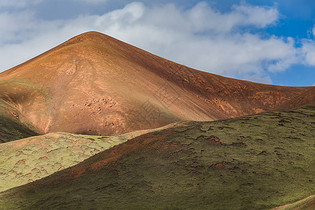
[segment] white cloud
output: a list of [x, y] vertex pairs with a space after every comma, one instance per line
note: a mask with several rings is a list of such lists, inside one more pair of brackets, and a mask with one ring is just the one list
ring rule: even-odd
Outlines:
[[263, 28], [273, 23], [278, 20], [279, 16], [279, 12], [276, 8], [268, 7], [248, 6], [234, 6], [234, 14], [237, 18], [238, 16], [239, 25], [254, 25], [257, 27]]
[[122, 9], [119, 9], [108, 13], [102, 16], [96, 18], [94, 23], [96, 27], [101, 27], [112, 25], [116, 23], [118, 23], [121, 25], [129, 24], [133, 23], [143, 16], [143, 15], [145, 8], [143, 4], [138, 2], [134, 2], [127, 5]]
[[24, 12], [4, 13], [0, 13], [0, 44], [23, 41], [26, 37], [27, 38], [23, 32], [27, 31], [31, 31], [34, 29], [35, 25], [33, 24], [35, 20], [33, 14], [34, 13], [22, 11]]
[[315, 66], [315, 41], [307, 40], [306, 40], [303, 45], [303, 46], [302, 50], [305, 56], [305, 63], [306, 65]]
[[236, 27], [253, 26], [261, 28], [273, 23], [277, 20], [279, 15], [277, 10], [274, 8], [261, 7], [243, 6], [234, 6], [230, 13], [221, 13], [213, 9], [205, 2], [201, 2], [191, 9], [190, 10], [182, 11], [171, 4], [160, 7], [151, 8], [147, 8], [147, 11], [151, 11], [149, 15], [146, 15], [147, 21], [143, 21], [146, 22], [153, 23], [159, 27], [170, 26], [178, 28], [182, 30], [189, 30], [195, 32], [207, 32], [228, 33]]
[[315, 37], [315, 27], [314, 25], [312, 32], [313, 32], [313, 36]]
[[0, 3], [0, 8], [6, 8], [10, 7], [21, 8], [30, 6], [42, 2], [42, 0], [1, 0]]
[[[103, 28], [102, 31], [155, 53], [165, 57], [192, 67], [229, 76], [239, 75], [242, 77], [255, 74], [262, 75], [265, 68], [272, 71], [284, 70], [284, 68], [294, 62], [294, 50], [293, 43], [276, 37], [265, 39], [260, 38], [258, 35], [233, 33], [233, 29], [239, 27], [244, 27], [249, 25], [261, 28], [274, 23], [278, 17], [278, 12], [273, 8], [262, 8], [247, 6], [235, 6], [231, 13], [223, 14], [215, 11], [205, 3], [200, 3], [191, 9], [184, 11], [177, 8], [173, 5], [168, 5], [160, 7], [148, 8], [139, 2], [125, 7], [124, 9], [117, 11], [98, 17], [98, 27]], [[128, 13], [130, 17], [128, 23], [123, 19]], [[113, 14], [119, 14], [120, 19], [115, 15], [113, 19]], [[269, 82], [268, 78], [265, 82]]]
[[[161, 6], [147, 7], [143, 3], [135, 2], [120, 9], [101, 15], [84, 15], [71, 20], [45, 21], [36, 19], [33, 13], [27, 12], [16, 14], [2, 14], [5, 21], [0, 22], [0, 71], [16, 65], [62, 42], [66, 39], [83, 32], [91, 30], [99, 31], [164, 57], [191, 67], [228, 76], [254, 80], [260, 82], [270, 83], [271, 81], [268, 75], [268, 71], [284, 71], [293, 64], [301, 62], [300, 54], [302, 50], [294, 48], [294, 41], [289, 38], [285, 39], [277, 37], [262, 38], [257, 34], [246, 32], [241, 29], [248, 27], [263, 28], [276, 23], [279, 17], [277, 9], [270, 7], [255, 7], [246, 5], [234, 6], [229, 13], [221, 13], [213, 9], [206, 3], [200, 3], [188, 10], [179, 9], [175, 5], [169, 4]], [[304, 54], [307, 58], [309, 64], [313, 63], [312, 45], [305, 45]]]

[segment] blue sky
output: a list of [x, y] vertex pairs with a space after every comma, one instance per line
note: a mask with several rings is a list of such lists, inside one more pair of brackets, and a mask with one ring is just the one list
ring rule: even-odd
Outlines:
[[107, 0], [0, 0], [0, 72], [19, 64], [61, 43], [74, 36], [87, 31], [94, 30], [102, 32], [158, 55], [182, 64], [201, 70], [230, 77], [270, 84], [292, 86], [308, 86], [315, 85], [315, 0], [210, 0], [206, 1], [190, 0], [176, 0], [172, 1], [160, 0], [133, 1], [127, 0], [113, 1]]

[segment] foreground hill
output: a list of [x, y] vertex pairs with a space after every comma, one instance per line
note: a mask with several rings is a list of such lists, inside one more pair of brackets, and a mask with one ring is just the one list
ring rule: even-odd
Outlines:
[[77, 164], [90, 157], [113, 146], [127, 141], [128, 137], [124, 135], [115, 137], [89, 136], [69, 134], [67, 133], [51, 133], [41, 136], [32, 137], [11, 142], [10, 143], [0, 144], [0, 181], [0, 192], [17, 186], [20, 186], [47, 176], [61, 170]]
[[[315, 185], [314, 180], [315, 166], [314, 162], [315, 122], [315, 106], [309, 106], [289, 111], [270, 112], [233, 119], [211, 122], [188, 122], [184, 125], [168, 128], [140, 136], [98, 154], [73, 167], [56, 173], [48, 177], [21, 187], [4, 192], [0, 194], [0, 206], [4, 209], [75, 209], [103, 208], [116, 209], [230, 209], [263, 209], [276, 207], [297, 201], [314, 194]], [[308, 200], [303, 205], [310, 208], [314, 207], [313, 202]]]
[[169, 127], [176, 126], [176, 124], [171, 124], [166, 126], [155, 129], [141, 130], [116, 136], [100, 136], [82, 135], [66, 133], [52, 133], [31, 137], [10, 142], [4, 144], [0, 144], [0, 180], [6, 180], [1, 182], [0, 183], [0, 192], [8, 189], [26, 184], [50, 175], [56, 172], [77, 164], [90, 157], [96, 154], [135, 137], [140, 135]]
[[[16, 130], [22, 130], [29, 129], [20, 137], [27, 137], [32, 130], [36, 133], [65, 132], [96, 135], [116, 135], [136, 130], [154, 128], [182, 120], [205, 121], [230, 118], [283, 108], [289, 104], [291, 109], [304, 104], [291, 103], [291, 100], [301, 96], [313, 88], [292, 88], [258, 84], [250, 82], [231, 79], [195, 70], [169, 61], [97, 32], [90, 32], [75, 37], [53, 49], [27, 62], [0, 74], [0, 100], [16, 110], [10, 114], [8, 121], [19, 121]], [[0, 133], [1, 141], [16, 140], [16, 136], [10, 138]], [[311, 100], [307, 96], [297, 102], [307, 103]]]

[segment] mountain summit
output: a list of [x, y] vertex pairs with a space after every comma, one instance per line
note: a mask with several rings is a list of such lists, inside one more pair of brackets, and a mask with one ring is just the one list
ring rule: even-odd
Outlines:
[[[312, 101], [302, 96], [314, 88], [306, 88], [284, 87], [260, 84], [228, 78], [192, 69], [154, 55], [140, 49], [98, 32], [88, 32], [75, 37], [56, 47], [22, 64], [0, 74], [0, 96], [5, 106], [0, 106], [1, 110], [15, 120], [41, 133], [56, 132], [60, 131], [83, 134], [110, 135], [115, 135], [135, 130], [155, 128], [174, 122], [187, 120], [200, 121], [208, 121], [235, 117], [288, 107], [295, 107], [290, 101], [299, 97], [303, 97], [303, 104]], [[300, 102], [296, 106], [301, 106]]]

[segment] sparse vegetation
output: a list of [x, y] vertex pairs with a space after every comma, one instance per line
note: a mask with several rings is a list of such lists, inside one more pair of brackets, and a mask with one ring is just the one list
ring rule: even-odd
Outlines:
[[50, 134], [23, 139], [5, 144], [0, 145], [0, 180], [5, 180], [5, 182], [0, 182], [0, 192], [14, 187], [23, 185], [32, 182], [74, 165], [100, 152], [110, 148], [118, 144], [125, 142], [133, 134], [127, 134], [119, 136], [108, 137], [98, 136], [78, 135], [67, 133], [52, 133]]
[[314, 194], [314, 177], [315, 107], [308, 107], [285, 112], [271, 112], [228, 120], [212, 122], [189, 122], [184, 125], [170, 128], [139, 136], [134, 139], [98, 154], [71, 168], [58, 172], [53, 175], [25, 186], [1, 193], [0, 202], [3, 209], [39, 209], [43, 208], [60, 209], [90, 208], [101, 209], [107, 208], [112, 209], [268, 209], [294, 202]]

